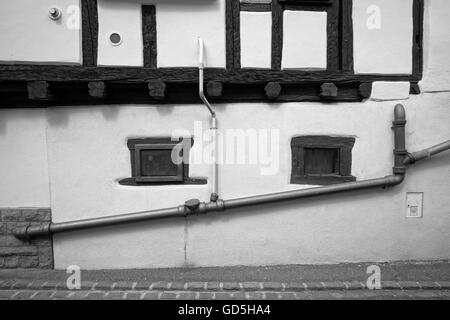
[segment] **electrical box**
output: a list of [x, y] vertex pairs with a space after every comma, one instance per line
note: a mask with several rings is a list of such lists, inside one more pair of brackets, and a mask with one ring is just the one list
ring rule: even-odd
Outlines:
[[411, 193], [407, 193], [406, 202], [407, 207], [406, 208], [406, 218], [422, 218], [423, 216], [423, 193], [413, 192], [409, 192]]

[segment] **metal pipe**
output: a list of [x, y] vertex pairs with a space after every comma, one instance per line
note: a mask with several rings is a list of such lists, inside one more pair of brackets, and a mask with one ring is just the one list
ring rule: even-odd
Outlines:
[[202, 38], [198, 37], [199, 51], [199, 95], [202, 101], [205, 105], [209, 111], [211, 115], [211, 127], [210, 127], [212, 139], [213, 147], [212, 162], [213, 166], [211, 183], [212, 185], [212, 190], [210, 200], [214, 202], [219, 199], [218, 188], [218, 170], [217, 155], [218, 151], [217, 136], [217, 130], [218, 130], [216, 114], [206, 97], [204, 93], [204, 44]]
[[[28, 226], [15, 230], [14, 235], [20, 238], [26, 238], [63, 232], [128, 223], [178, 217], [186, 217], [194, 214], [198, 215], [210, 212], [222, 211], [226, 209], [240, 208], [250, 206], [311, 197], [382, 187], [391, 187], [402, 183], [405, 177], [406, 166], [405, 165], [405, 158], [401, 158], [405, 151], [405, 124], [406, 126], [405, 114], [403, 106], [399, 105], [395, 109], [395, 118], [393, 122], [395, 145], [394, 153], [395, 157], [394, 173], [393, 175], [381, 178], [347, 183], [329, 186], [275, 193], [228, 200], [222, 200], [212, 201], [207, 203], [194, 199], [185, 202], [185, 204], [177, 207], [128, 214], [76, 221], [60, 223], [51, 223], [40, 226]], [[432, 155], [449, 149], [448, 141], [444, 144], [431, 148], [427, 154]]]
[[403, 182], [405, 175], [399, 174], [376, 179], [345, 183], [336, 185], [299, 190], [261, 195], [229, 200], [224, 200], [225, 209], [231, 209], [278, 202], [289, 200], [314, 197], [319, 196], [366, 189], [380, 187], [388, 187], [397, 185]]
[[404, 160], [404, 164], [406, 165], [413, 164], [419, 161], [426, 159], [428, 159], [437, 154], [450, 150], [450, 140], [447, 141], [442, 143], [426, 149], [412, 153], [408, 153]]

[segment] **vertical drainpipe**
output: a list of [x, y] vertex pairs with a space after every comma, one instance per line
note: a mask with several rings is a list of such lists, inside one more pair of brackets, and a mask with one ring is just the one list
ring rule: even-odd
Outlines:
[[212, 190], [210, 200], [215, 203], [219, 198], [218, 187], [218, 171], [217, 154], [218, 150], [217, 139], [217, 131], [218, 127], [216, 114], [212, 108], [204, 93], [204, 46], [202, 38], [198, 37], [199, 51], [199, 95], [202, 101], [205, 105], [211, 114], [210, 125], [213, 147], [212, 161], [213, 165], [212, 180], [211, 178]]
[[394, 110], [394, 116], [393, 127], [395, 139], [394, 158], [395, 156], [393, 172], [396, 175], [405, 175], [406, 171], [405, 158], [409, 155], [406, 149], [405, 140], [405, 127], [407, 122], [406, 119], [406, 113], [403, 105], [397, 104]]

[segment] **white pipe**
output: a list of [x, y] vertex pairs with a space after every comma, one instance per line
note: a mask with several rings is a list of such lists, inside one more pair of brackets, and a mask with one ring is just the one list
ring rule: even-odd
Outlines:
[[199, 51], [199, 95], [202, 101], [208, 109], [211, 115], [211, 127], [210, 127], [212, 139], [213, 147], [212, 161], [213, 165], [213, 169], [211, 182], [212, 186], [211, 201], [215, 202], [219, 199], [218, 190], [218, 171], [217, 154], [218, 150], [217, 143], [217, 120], [216, 115], [204, 93], [204, 44], [202, 38], [198, 37]]

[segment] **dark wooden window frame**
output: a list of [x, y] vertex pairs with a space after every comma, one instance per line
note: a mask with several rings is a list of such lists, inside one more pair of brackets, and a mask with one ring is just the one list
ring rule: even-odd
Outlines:
[[[291, 142], [292, 160], [291, 184], [325, 185], [356, 181], [355, 177], [351, 175], [352, 157], [352, 149], [355, 143], [355, 138], [349, 137], [314, 136], [301, 136], [299, 137], [294, 137]], [[315, 175], [306, 173], [305, 156], [305, 149], [339, 149], [339, 169], [337, 173], [321, 175]]]
[[[173, 184], [206, 184], [207, 180], [203, 178], [191, 178], [189, 175], [189, 164], [183, 161], [181, 164], [177, 164], [177, 175], [165, 176], [143, 176], [141, 173], [140, 155], [142, 151], [149, 150], [172, 150], [181, 143], [183, 143], [182, 156], [189, 158], [189, 152], [194, 142], [192, 138], [185, 138], [184, 143], [182, 139], [173, 140], [170, 138], [138, 138], [136, 139], [129, 139], [127, 145], [130, 152], [131, 173], [132, 177], [123, 179], [118, 182], [122, 185], [135, 186], [162, 185]], [[187, 148], [186, 141], [189, 146]]]
[[[131, 103], [136, 104], [166, 104], [201, 103], [198, 94], [198, 69], [194, 67], [157, 68], [156, 27], [157, 13], [154, 6], [143, 5], [143, 27], [144, 67], [97, 67], [98, 35], [98, 16], [96, 0], [82, 0], [82, 40], [83, 66], [55, 65], [0, 65], [0, 108], [23, 107], [38, 107], [76, 105], [102, 105]], [[353, 70], [352, 0], [335, 0], [340, 2], [339, 11], [338, 45], [333, 44], [333, 48], [337, 48], [339, 59], [333, 59], [326, 71], [280, 70], [282, 33], [275, 30], [282, 28], [282, 7], [299, 6], [316, 10], [326, 7], [326, 3], [332, 0], [274, 0], [270, 6], [273, 16], [274, 46], [271, 70], [240, 69], [236, 52], [239, 48], [239, 25], [235, 23], [242, 6], [243, 10], [267, 10], [268, 5], [240, 4], [238, 0], [226, 0], [226, 68], [205, 68], [205, 77], [208, 97], [215, 103], [250, 102], [280, 102], [303, 101], [346, 102], [361, 101], [370, 96], [373, 81], [407, 81], [411, 83], [411, 94], [421, 93], [417, 84], [422, 78], [423, 60], [422, 56], [424, 0], [414, 0], [413, 17], [414, 32], [413, 61], [413, 74], [406, 75], [355, 74]]]

